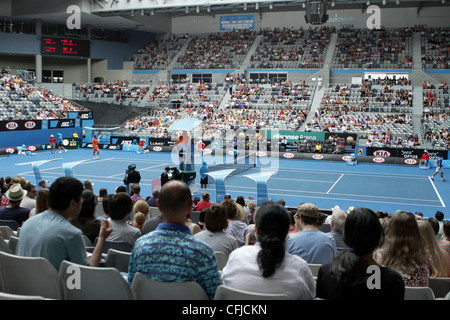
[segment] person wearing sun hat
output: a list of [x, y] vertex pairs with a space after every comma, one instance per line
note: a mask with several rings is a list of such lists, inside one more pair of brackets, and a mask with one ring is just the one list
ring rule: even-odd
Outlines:
[[27, 193], [25, 190], [23, 190], [20, 184], [13, 184], [4, 195], [9, 199], [9, 203], [7, 206], [0, 208], [0, 220], [13, 220], [17, 222], [20, 227], [23, 222], [27, 220], [29, 216], [30, 210], [29, 208], [24, 208], [20, 207], [22, 200]]

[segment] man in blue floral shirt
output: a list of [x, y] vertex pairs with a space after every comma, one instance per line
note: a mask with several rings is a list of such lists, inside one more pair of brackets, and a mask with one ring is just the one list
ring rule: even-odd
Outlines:
[[177, 180], [171, 180], [165, 184], [161, 190], [157, 203], [162, 213], [164, 221], [158, 225], [157, 229], [139, 238], [136, 242], [131, 255], [127, 281], [131, 285], [135, 275], [138, 272], [155, 281], [168, 282], [180, 282], [195, 281], [203, 287], [210, 299], [214, 298], [215, 292], [220, 283], [220, 278], [215, 253], [210, 245], [192, 236], [189, 228], [185, 225], [187, 214], [192, 211], [192, 196], [189, 188], [184, 182]]

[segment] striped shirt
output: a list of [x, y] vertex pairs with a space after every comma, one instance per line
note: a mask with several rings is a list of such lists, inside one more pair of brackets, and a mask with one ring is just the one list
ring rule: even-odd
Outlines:
[[210, 299], [213, 299], [216, 290], [220, 283], [220, 278], [215, 253], [211, 246], [205, 242], [193, 237], [188, 227], [184, 225], [169, 223], [160, 223], [156, 230], [140, 237], [136, 242], [131, 254], [128, 275], [128, 283], [131, 285], [135, 275], [138, 272], [155, 281], [168, 282], [180, 282], [195, 281], [203, 287]]
[[450, 243], [449, 241], [441, 240], [437, 240], [438, 244], [441, 249], [445, 251], [450, 255]]

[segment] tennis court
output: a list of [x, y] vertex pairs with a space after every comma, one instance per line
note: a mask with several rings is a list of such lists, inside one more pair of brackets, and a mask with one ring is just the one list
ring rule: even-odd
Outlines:
[[[312, 202], [322, 209], [331, 209], [335, 204], [346, 210], [349, 206], [366, 207], [376, 210], [392, 213], [399, 209], [412, 212], [421, 211], [425, 217], [433, 216], [438, 209], [446, 214], [446, 205], [449, 201], [450, 182], [441, 182], [437, 176], [434, 182], [429, 179], [434, 170], [421, 170], [417, 166], [362, 163], [356, 166], [349, 166], [344, 162], [308, 160], [277, 159], [275, 167], [272, 162], [270, 168], [252, 167], [240, 174], [228, 177], [225, 181], [226, 192], [234, 198], [241, 195], [247, 198], [257, 199], [256, 183], [244, 175], [270, 170], [276, 171], [267, 182], [268, 197], [273, 200], [284, 199], [287, 206], [295, 207], [304, 202]], [[21, 175], [36, 184], [31, 162], [47, 160], [54, 160], [40, 166], [40, 170], [43, 178], [51, 182], [60, 176], [66, 175], [62, 164], [82, 161], [72, 169], [73, 176], [83, 181], [88, 179], [94, 183], [94, 191], [98, 192], [101, 187], [107, 188], [109, 192], [113, 192], [117, 186], [122, 185], [125, 171], [129, 164], [135, 163], [142, 176], [141, 187], [141, 196], [145, 197], [151, 194], [152, 180], [160, 176], [166, 165], [176, 166], [170, 153], [160, 153], [156, 152], [143, 154], [106, 150], [101, 151], [100, 160], [92, 160], [92, 151], [88, 149], [79, 149], [55, 155], [45, 151], [38, 152], [33, 156], [22, 156], [18, 155], [4, 156], [0, 158], [0, 177]], [[216, 201], [214, 181], [211, 177], [208, 189], [212, 199]], [[199, 178], [197, 174], [196, 183], [199, 188]], [[201, 164], [196, 164], [197, 173]], [[208, 163], [212, 158], [206, 158]]]

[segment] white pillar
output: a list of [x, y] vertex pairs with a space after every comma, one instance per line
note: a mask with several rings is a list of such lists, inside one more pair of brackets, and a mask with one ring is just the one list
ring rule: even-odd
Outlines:
[[87, 82], [90, 83], [91, 83], [92, 79], [92, 74], [91, 76], [92, 71], [91, 58], [87, 58]]
[[42, 83], [42, 56], [41, 54], [37, 54], [36, 56], [35, 54], [35, 70], [36, 82], [38, 83]]
[[[87, 59], [87, 82], [90, 83], [92, 82], [92, 66], [91, 59], [89, 56]], [[92, 29], [93, 29], [92, 25], [89, 25], [87, 26], [88, 32], [87, 36], [90, 41], [92, 37]]]
[[[42, 56], [41, 54], [37, 54], [36, 56], [35, 54], [35, 70], [36, 82], [38, 83], [42, 83]], [[41, 35], [42, 33], [42, 21], [38, 19], [36, 20], [35, 21], [35, 32], [37, 35]]]

